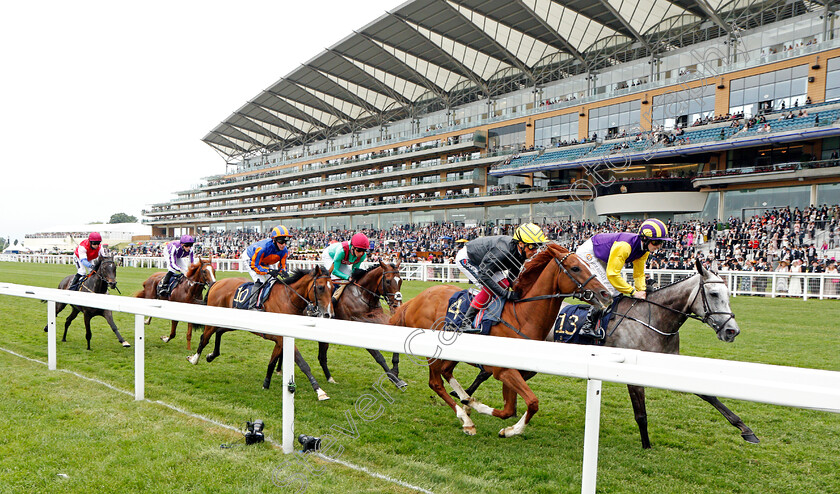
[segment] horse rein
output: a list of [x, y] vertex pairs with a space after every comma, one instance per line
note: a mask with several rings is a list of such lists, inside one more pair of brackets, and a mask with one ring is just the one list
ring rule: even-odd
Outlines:
[[[318, 306], [317, 299], [314, 304], [313, 302], [301, 295], [293, 288], [284, 281], [284, 279], [277, 277], [272, 277], [291, 290], [296, 296], [305, 302], [305, 307], [303, 307], [302, 312], [308, 315], [314, 315], [323, 314], [324, 311]], [[310, 292], [314, 292], [315, 282], [319, 279], [332, 277], [329, 275], [320, 275], [313, 278], [312, 282], [306, 292], [308, 297]], [[301, 308], [298, 308], [293, 302], [292, 305], [296, 310], [301, 310]]]
[[[89, 278], [95, 276], [105, 283], [107, 288], [110, 288], [112, 284], [114, 289], [117, 289], [118, 293], [121, 293], [117, 287], [117, 280], [110, 280], [101, 274], [99, 269], [92, 269], [92, 271], [88, 277]], [[83, 289], [91, 293], [97, 293], [84, 285], [84, 282], [82, 282], [79, 289], [80, 291]], [[110, 263], [116, 268], [116, 263], [112, 260], [108, 261], [104, 261], [100, 262], [100, 269], [103, 264]]]
[[392, 270], [390, 271], [383, 271], [378, 284], [381, 293], [377, 293], [362, 286], [357, 282], [353, 280], [352, 284], [368, 294], [372, 297], [372, 301], [365, 301], [369, 309], [373, 310], [380, 306], [379, 301], [384, 300], [388, 306], [393, 308], [396, 304], [391, 304], [391, 298], [395, 302], [402, 302], [402, 297], [399, 291], [391, 293], [386, 290], [385, 285], [385, 274], [399, 274], [399, 270]]
[[[716, 281], [705, 281], [701, 278], [696, 292], [689, 307], [694, 305], [699, 294], [702, 298], [704, 315], [697, 315], [669, 307], [647, 299], [636, 299], [624, 314], [617, 314], [623, 319], [610, 333], [611, 335], [615, 331], [624, 319], [629, 319], [639, 323], [647, 327], [658, 334], [665, 336], [672, 336], [678, 334], [679, 328], [672, 333], [666, 333], [634, 317], [627, 315], [633, 308], [639, 300], [643, 300], [648, 303], [681, 315], [687, 318], [691, 318], [709, 326], [718, 334], [730, 320], [735, 318], [734, 313], [730, 312], [716, 311], [712, 311], [704, 288], [706, 284], [711, 284], [718, 283], [725, 284], [724, 280]], [[710, 319], [715, 315], [727, 315], [729, 316], [720, 326]]]
[[[569, 296], [573, 296], [585, 301], [590, 301], [595, 296], [594, 292], [585, 288], [595, 277], [594, 273], [583, 283], [579, 282], [563, 264], [568, 257], [574, 253], [569, 252], [561, 259], [553, 258], [553, 260], [558, 266], [559, 270], [563, 272], [568, 278], [576, 284], [578, 291], [571, 293], [560, 293], [536, 296], [518, 300], [513, 300], [513, 310], [515, 318], [518, 324], [518, 317], [516, 313], [516, 303], [558, 298], [564, 298]], [[500, 317], [499, 321], [525, 339], [531, 339], [523, 334], [517, 329]]]

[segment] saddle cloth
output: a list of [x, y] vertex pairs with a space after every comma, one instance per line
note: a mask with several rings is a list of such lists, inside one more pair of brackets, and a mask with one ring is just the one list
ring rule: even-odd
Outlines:
[[[461, 290], [450, 297], [444, 324], [444, 329], [459, 328], [462, 322], [472, 300], [473, 296], [469, 290]], [[499, 301], [495, 296], [478, 314], [472, 324], [473, 328], [481, 328], [480, 334], [485, 335], [489, 334], [491, 327], [500, 321], [504, 303]]]
[[[241, 285], [237, 288], [232, 301], [232, 307], [238, 309], [249, 310], [255, 307], [258, 299], [254, 292], [255, 290], [255, 285], [252, 281]], [[268, 296], [276, 280], [274, 278], [270, 278], [262, 285], [259, 297], [260, 302], [263, 303]]]
[[[578, 328], [582, 327], [592, 306], [588, 304], [566, 305], [560, 311], [554, 325], [554, 342], [558, 342], [580, 344], [595, 344], [602, 345], [605, 341], [589, 336], [581, 336]], [[601, 328], [607, 329], [609, 324], [613, 316], [614, 309], [621, 296], [614, 298], [610, 307], [602, 316], [599, 323]]]

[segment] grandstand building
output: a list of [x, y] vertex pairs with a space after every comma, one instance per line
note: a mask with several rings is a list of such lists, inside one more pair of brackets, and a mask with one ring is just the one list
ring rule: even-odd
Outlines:
[[223, 230], [263, 231], [278, 222], [292, 227], [322, 230], [376, 228], [447, 221], [465, 226], [606, 216], [720, 219], [753, 214], [764, 208], [840, 203], [840, 30], [832, 1], [694, 0], [412, 0], [382, 16], [306, 62], [236, 110], [202, 139], [226, 159], [226, 171], [144, 212], [156, 236]]

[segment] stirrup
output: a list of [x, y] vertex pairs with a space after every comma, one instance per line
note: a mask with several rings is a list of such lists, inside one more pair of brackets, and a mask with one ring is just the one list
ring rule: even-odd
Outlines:
[[604, 339], [606, 335], [603, 327], [598, 324], [594, 324], [590, 325], [585, 325], [579, 329], [579, 336], [589, 337], [600, 340]]

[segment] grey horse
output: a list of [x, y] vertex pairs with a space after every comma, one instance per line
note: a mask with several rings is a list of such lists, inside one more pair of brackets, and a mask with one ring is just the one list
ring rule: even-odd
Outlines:
[[[604, 346], [673, 354], [679, 354], [679, 330], [688, 318], [699, 320], [712, 328], [722, 342], [732, 342], [741, 331], [729, 306], [729, 291], [723, 280], [714, 272], [707, 269], [698, 261], [696, 265], [697, 273], [674, 283], [648, 292], [646, 300], [631, 298], [621, 298], [614, 309], [614, 315], [606, 329]], [[645, 399], [645, 388], [641, 386], [627, 385], [641, 437], [642, 447], [646, 449], [651, 447], [649, 438]], [[732, 425], [740, 430], [743, 440], [758, 444], [759, 440], [747, 425], [715, 396], [698, 395], [717, 409]], [[481, 372], [466, 392], [470, 396], [489, 377], [489, 373]], [[526, 371], [523, 375], [527, 380], [536, 373]], [[548, 337], [553, 339], [553, 330]], [[471, 397], [465, 404], [473, 402]]]

